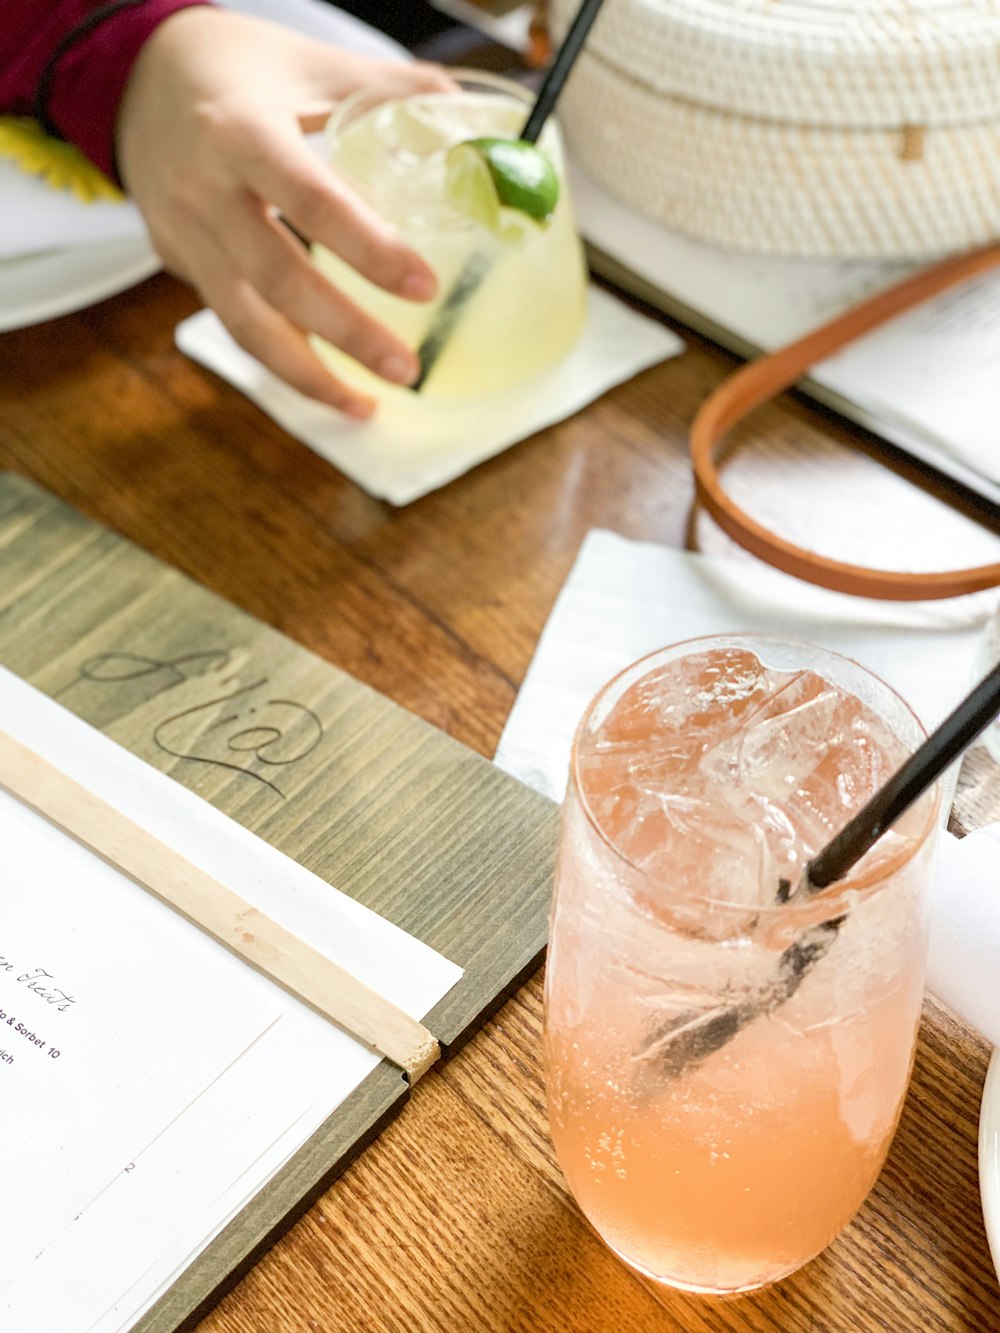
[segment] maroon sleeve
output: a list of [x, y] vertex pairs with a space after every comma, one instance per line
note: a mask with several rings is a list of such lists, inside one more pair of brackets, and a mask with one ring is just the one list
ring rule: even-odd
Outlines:
[[[117, 111], [131, 67], [146, 39], [165, 18], [177, 11], [209, 0], [143, 0], [117, 8], [74, 39], [53, 66], [46, 107], [50, 124], [110, 176], [114, 176], [114, 128]], [[60, 46], [92, 14], [96, 17], [107, 7], [102, 0], [23, 0], [19, 3], [0, 4], [0, 113], [31, 116], [42, 75]]]

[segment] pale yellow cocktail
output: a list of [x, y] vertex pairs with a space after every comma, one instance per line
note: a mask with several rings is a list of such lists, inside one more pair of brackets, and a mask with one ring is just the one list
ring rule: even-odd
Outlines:
[[[538, 375], [565, 356], [580, 335], [586, 309], [586, 272], [566, 183], [561, 143], [555, 123], [548, 123], [538, 146], [550, 158], [561, 184], [552, 219], [543, 224], [508, 214], [505, 226], [490, 226], [470, 214], [466, 200], [456, 200], [449, 182], [448, 150], [463, 142], [488, 137], [517, 139], [531, 102], [518, 85], [478, 74], [456, 94], [436, 93], [380, 103], [370, 94], [351, 98], [330, 121], [327, 138], [330, 163], [430, 264], [440, 279], [437, 300], [424, 304], [400, 299], [375, 286], [323, 247], [314, 247], [315, 262], [345, 294], [417, 350], [435, 327], [440, 308], [471, 273], [476, 276], [420, 394], [447, 400], [491, 395]], [[318, 339], [313, 343], [333, 372], [380, 396], [407, 394], [377, 378], [345, 354]]]

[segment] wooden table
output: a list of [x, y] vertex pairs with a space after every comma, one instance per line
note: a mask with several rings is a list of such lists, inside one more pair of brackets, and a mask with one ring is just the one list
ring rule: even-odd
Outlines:
[[[174, 350], [172, 328], [196, 307], [190, 291], [163, 275], [88, 312], [0, 338], [0, 466], [16, 469], [484, 754], [491, 755], [548, 613], [587, 530], [597, 525], [678, 547], [685, 541], [692, 493], [684, 433], [699, 400], [734, 365], [732, 358], [691, 335], [686, 354], [639, 376], [572, 419], [516, 447], [432, 496], [399, 511], [369, 498], [239, 396]], [[202, 1323], [201, 1333], [392, 1330], [486, 1331], [833, 1330], [1000, 1330], [1000, 1292], [987, 1250], [977, 1184], [977, 1114], [989, 1049], [937, 1005], [928, 1004], [910, 1096], [888, 1165], [856, 1221], [826, 1253], [777, 1288], [736, 1302], [709, 1303], [655, 1290], [620, 1265], [589, 1231], [566, 1192], [547, 1139], [540, 1056], [541, 976], [535, 976], [460, 1055], [422, 1080], [404, 1114]], [[872, 459], [868, 438], [797, 400], [787, 399], [756, 416], [730, 476], [754, 511], [833, 555], [926, 568], [998, 558], [998, 538]], [[971, 757], [957, 814], [968, 825], [998, 807], [997, 775], [981, 750]], [[731, 550], [717, 530], [696, 519], [689, 528], [703, 550]]]

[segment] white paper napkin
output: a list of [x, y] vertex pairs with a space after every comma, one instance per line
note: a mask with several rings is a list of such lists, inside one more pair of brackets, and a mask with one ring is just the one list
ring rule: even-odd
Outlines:
[[[550, 616], [495, 755], [498, 766], [558, 801], [563, 798], [573, 732], [591, 697], [604, 682], [629, 663], [661, 646], [699, 635], [735, 631], [768, 633], [809, 640], [852, 657], [878, 674], [908, 700], [927, 725], [936, 724], [969, 689], [983, 624], [996, 598], [982, 594], [945, 603], [881, 603], [814, 588], [771, 569], [746, 562], [686, 554], [596, 530], [589, 534]], [[1000, 824], [961, 840], [945, 835], [932, 921], [929, 989], [998, 1047], [1000, 1036]]]
[[979, 640], [994, 599], [988, 594], [937, 603], [878, 602], [823, 590], [756, 563], [690, 554], [596, 530], [589, 534], [550, 616], [498, 747], [496, 763], [555, 799], [563, 796], [573, 732], [588, 702], [601, 685], [629, 663], [662, 646], [700, 635], [728, 632], [757, 632], [813, 641], [859, 661], [902, 693], [927, 726], [939, 722], [969, 688]]
[[945, 833], [941, 849], [933, 904], [928, 972], [928, 989], [996, 1047], [1000, 1049], [1000, 822], [959, 839]]
[[519, 441], [573, 414], [609, 389], [684, 348], [677, 335], [597, 287], [590, 288], [587, 320], [577, 345], [555, 368], [531, 381], [484, 401], [437, 402], [402, 391], [390, 391], [373, 418], [360, 424], [304, 396], [277, 379], [236, 345], [213, 312], [205, 310], [183, 322], [175, 333], [180, 349], [233, 384], [285, 429], [330, 462], [372, 495], [402, 506], [439, 487]]

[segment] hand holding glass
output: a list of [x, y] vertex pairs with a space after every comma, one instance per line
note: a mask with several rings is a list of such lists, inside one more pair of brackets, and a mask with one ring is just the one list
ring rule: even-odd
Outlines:
[[[459, 93], [431, 93], [389, 101], [367, 92], [348, 99], [331, 119], [327, 132], [330, 159], [337, 172], [436, 270], [439, 292], [433, 303], [411, 303], [378, 288], [322, 246], [313, 247], [316, 265], [354, 302], [417, 351], [470, 263], [481, 275], [420, 394], [447, 399], [474, 398], [496, 393], [541, 373], [565, 355], [579, 336], [586, 307], [586, 272], [580, 243], [575, 231], [559, 134], [555, 122], [548, 121], [539, 145], [555, 168], [560, 188], [553, 216], [543, 224], [509, 210], [501, 220], [491, 215], [487, 200], [479, 208], [473, 190], [456, 197], [448, 156], [456, 145], [483, 138], [517, 139], [530, 106], [531, 96], [519, 85], [485, 74], [464, 74]], [[409, 392], [390, 388], [331, 345], [315, 339], [316, 350], [336, 374], [384, 398]]]

